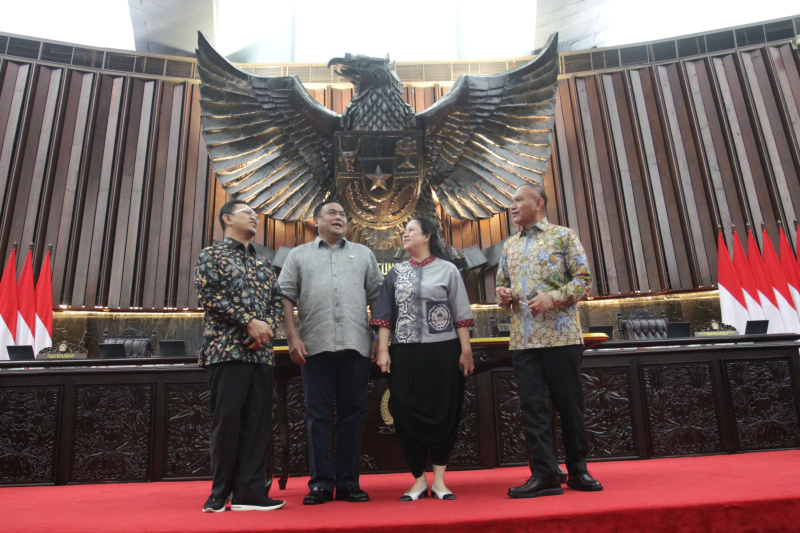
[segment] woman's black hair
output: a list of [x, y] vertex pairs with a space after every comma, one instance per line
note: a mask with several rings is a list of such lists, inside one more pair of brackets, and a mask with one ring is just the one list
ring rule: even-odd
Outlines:
[[408, 222], [417, 221], [423, 234], [430, 236], [429, 243], [431, 255], [443, 260], [450, 261], [451, 259], [439, 234], [438, 224], [430, 219], [423, 217], [414, 217]]

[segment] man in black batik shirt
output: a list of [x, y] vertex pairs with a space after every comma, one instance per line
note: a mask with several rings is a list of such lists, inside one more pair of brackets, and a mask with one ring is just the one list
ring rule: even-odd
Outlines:
[[211, 415], [210, 452], [213, 481], [211, 494], [203, 508], [203, 512], [223, 512], [232, 496], [231, 510], [271, 510], [281, 508], [286, 502], [269, 498], [265, 493], [265, 472], [271, 424], [274, 355], [271, 340], [283, 317], [282, 297], [272, 264], [257, 254], [251, 241], [259, 224], [258, 214], [244, 203], [233, 201], [221, 206], [219, 217], [225, 236], [224, 241], [201, 251], [198, 259], [195, 283], [200, 303], [205, 310], [204, 337], [198, 364], [208, 370]]

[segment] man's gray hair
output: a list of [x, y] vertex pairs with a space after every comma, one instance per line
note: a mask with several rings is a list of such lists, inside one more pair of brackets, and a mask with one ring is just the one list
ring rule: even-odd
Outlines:
[[521, 186], [530, 188], [536, 192], [544, 201], [544, 206], [547, 207], [548, 199], [547, 194], [544, 188], [541, 184], [537, 183], [528, 183]]

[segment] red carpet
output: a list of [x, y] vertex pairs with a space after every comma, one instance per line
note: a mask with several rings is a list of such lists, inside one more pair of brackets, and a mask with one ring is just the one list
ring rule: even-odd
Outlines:
[[458, 498], [451, 502], [429, 499], [405, 503], [396, 500], [411, 483], [411, 474], [365, 475], [360, 483], [373, 499], [368, 503], [331, 502], [315, 508], [301, 505], [308, 478], [290, 478], [287, 491], [273, 490], [271, 496], [287, 500], [286, 508], [276, 511], [205, 514], [200, 511], [210, 489], [209, 481], [7, 488], [1, 488], [0, 532], [137, 532], [350, 531], [472, 531], [486, 533], [491, 531], [604, 532], [630, 531], [679, 532], [800, 531], [800, 450], [722, 456], [591, 463], [591, 471], [606, 487], [602, 493], [582, 493], [565, 488], [565, 495], [513, 501], [505, 495], [509, 486], [521, 484], [528, 476], [526, 467], [448, 473], [448, 485]]

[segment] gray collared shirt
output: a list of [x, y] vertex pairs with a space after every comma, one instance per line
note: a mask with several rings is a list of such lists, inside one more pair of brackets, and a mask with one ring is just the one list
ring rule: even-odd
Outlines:
[[294, 302], [298, 309], [299, 323], [298, 333], [310, 355], [352, 349], [369, 358], [372, 341], [372, 334], [368, 324], [367, 305], [377, 299], [384, 279], [370, 248], [343, 239], [332, 248], [318, 236], [314, 241], [297, 247], [291, 250], [283, 266], [278, 282], [283, 296]]

